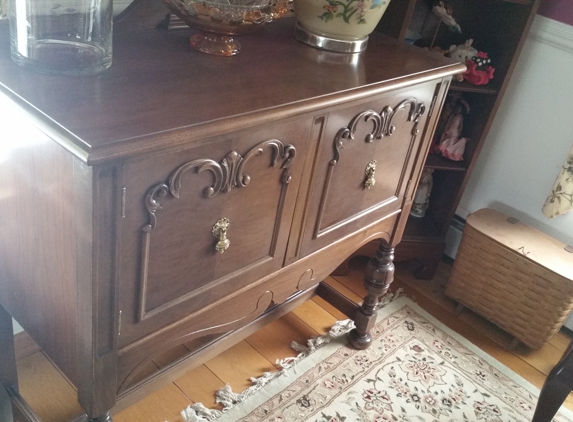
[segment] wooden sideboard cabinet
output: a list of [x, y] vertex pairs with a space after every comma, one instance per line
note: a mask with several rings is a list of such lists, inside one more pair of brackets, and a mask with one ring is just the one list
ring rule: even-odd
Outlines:
[[[35, 74], [11, 63], [6, 22], [0, 23], [0, 91], [0, 197], [2, 212], [0, 230], [0, 381], [9, 388], [20, 412], [27, 413], [18, 397], [10, 315], [14, 316], [76, 387], [87, 421], [111, 421], [110, 414], [138, 399], [161, 383], [204, 361], [321, 290], [320, 281], [356, 249], [372, 239], [382, 239], [381, 248], [369, 265], [365, 280], [369, 292], [362, 305], [350, 305], [357, 327], [350, 340], [357, 347], [367, 347], [378, 297], [387, 290], [393, 275], [392, 253], [401, 236], [432, 134], [451, 76], [465, 67], [380, 35], [372, 35], [367, 52], [354, 55], [330, 53], [306, 46], [294, 40], [292, 19], [281, 19], [253, 35], [242, 37], [242, 53], [232, 58], [213, 57], [192, 51], [188, 45], [189, 29], [169, 32], [117, 24], [114, 35], [114, 64], [108, 72], [94, 77], [63, 77]], [[164, 371], [148, 376], [149, 360], [183, 343], [192, 351]], [[335, 291], [322, 294], [336, 299]]]

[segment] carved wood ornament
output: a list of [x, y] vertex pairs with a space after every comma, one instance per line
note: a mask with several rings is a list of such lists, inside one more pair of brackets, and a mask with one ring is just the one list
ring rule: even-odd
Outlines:
[[[271, 149], [271, 168], [279, 167], [283, 170], [280, 178], [283, 188], [281, 194], [281, 204], [284, 200], [286, 189], [291, 179], [290, 170], [297, 151], [292, 144], [284, 144], [278, 139], [269, 139], [258, 144], [252, 148], [242, 157], [237, 151], [230, 151], [219, 163], [211, 159], [196, 159], [179, 166], [172, 172], [167, 181], [155, 185], [148, 189], [144, 199], [144, 205], [149, 217], [148, 223], [142, 227], [143, 237], [142, 235], [140, 282], [140, 299], [139, 322], [170, 307], [176, 303], [169, 302], [151, 310], [146, 310], [146, 302], [151, 234], [157, 225], [157, 212], [162, 209], [160, 200], [170, 194], [175, 198], [179, 198], [182, 185], [182, 178], [189, 171], [194, 169], [198, 173], [208, 170], [213, 174], [213, 184], [203, 189], [203, 196], [208, 199], [214, 197], [221, 192], [225, 193], [229, 192], [234, 188], [244, 188], [250, 183], [251, 177], [245, 173], [245, 165], [254, 157], [261, 156], [265, 149]], [[178, 303], [188, 297], [184, 296], [174, 301]], [[205, 229], [211, 231], [212, 226]]]
[[166, 183], [157, 184], [148, 190], [145, 199], [145, 206], [149, 215], [149, 223], [142, 227], [142, 231], [147, 233], [153, 230], [157, 223], [156, 214], [161, 208], [159, 199], [170, 193], [176, 198], [180, 198], [181, 182], [184, 173], [195, 168], [197, 173], [207, 170], [211, 171], [214, 177], [213, 185], [205, 188], [202, 192], [206, 198], [213, 198], [221, 191], [225, 193], [230, 192], [233, 187], [246, 187], [250, 182], [250, 176], [243, 174], [245, 165], [251, 158], [261, 155], [266, 147], [271, 148], [272, 152], [272, 158], [271, 167], [276, 167], [282, 161], [281, 167], [283, 171], [281, 178], [283, 184], [287, 184], [291, 181], [290, 171], [296, 152], [295, 146], [289, 144], [285, 145], [277, 139], [270, 139], [257, 145], [247, 152], [244, 157], [235, 151], [232, 151], [218, 163], [211, 159], [198, 159], [185, 163], [173, 171]]
[[392, 136], [396, 128], [392, 123], [395, 116], [401, 111], [409, 107], [408, 122], [415, 122], [411, 133], [415, 137], [418, 133], [418, 123], [426, 108], [424, 102], [418, 102], [416, 98], [411, 97], [406, 99], [401, 102], [394, 108], [387, 106], [379, 113], [372, 110], [367, 110], [355, 116], [351, 121], [347, 127], [340, 129], [335, 138], [334, 145], [334, 157], [329, 164], [332, 166], [336, 165], [340, 159], [340, 152], [344, 147], [343, 140], [354, 140], [354, 135], [361, 120], [365, 122], [373, 121], [373, 130], [365, 137], [365, 142], [371, 143], [376, 139], [381, 139], [386, 136]]

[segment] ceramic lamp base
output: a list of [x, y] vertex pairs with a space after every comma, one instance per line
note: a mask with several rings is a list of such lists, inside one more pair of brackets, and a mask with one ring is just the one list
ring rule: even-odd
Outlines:
[[307, 29], [301, 24], [298, 21], [295, 26], [295, 30], [294, 35], [296, 39], [306, 44], [317, 48], [336, 52], [347, 53], [358, 53], [366, 50], [368, 40], [368, 36], [365, 36], [356, 40], [345, 40], [329, 38], [323, 35], [316, 34]]

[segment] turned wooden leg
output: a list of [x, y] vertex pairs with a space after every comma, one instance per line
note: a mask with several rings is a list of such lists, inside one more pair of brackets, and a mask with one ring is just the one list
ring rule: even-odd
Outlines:
[[367, 294], [360, 308], [357, 312], [354, 320], [356, 328], [349, 333], [349, 341], [352, 346], [358, 349], [365, 349], [370, 346], [372, 339], [369, 332], [376, 323], [377, 313], [376, 307], [379, 302], [379, 298], [385, 294], [393, 280], [394, 274], [394, 248], [390, 246], [382, 239], [375, 255], [368, 263], [365, 272], [364, 284], [367, 291]]
[[107, 412], [104, 416], [91, 418], [85, 414], [73, 420], [72, 422], [112, 422], [112, 419], [109, 412]]
[[533, 418], [531, 422], [550, 422], [553, 418], [571, 391], [570, 386], [555, 379], [545, 382], [541, 391]]

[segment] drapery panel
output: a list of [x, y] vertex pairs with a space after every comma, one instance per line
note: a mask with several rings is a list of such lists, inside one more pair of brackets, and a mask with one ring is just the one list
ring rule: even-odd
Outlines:
[[542, 211], [546, 217], [550, 218], [567, 213], [573, 209], [573, 145], [572, 147], [549, 194], [542, 209]]

